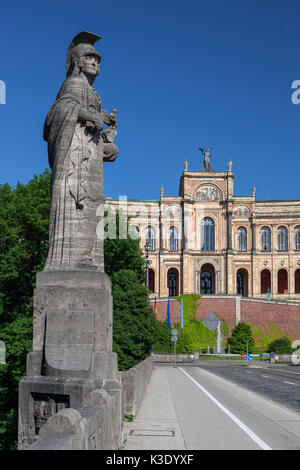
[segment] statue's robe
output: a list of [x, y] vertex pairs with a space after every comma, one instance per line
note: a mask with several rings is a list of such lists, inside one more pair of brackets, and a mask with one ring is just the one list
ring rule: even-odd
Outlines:
[[103, 211], [104, 198], [103, 189], [103, 158], [105, 150], [105, 144], [99, 132], [95, 132], [88, 127], [88, 123], [78, 122], [80, 108], [93, 112], [103, 113], [103, 117], [107, 115], [106, 111], [101, 111], [101, 100], [97, 93], [90, 85], [84, 75], [75, 75], [66, 79], [59, 92], [56, 101], [48, 113], [44, 128], [44, 138], [48, 143], [49, 164], [52, 170], [51, 189], [51, 202], [49, 232], [49, 250], [45, 270], [95, 269], [104, 271], [103, 256], [103, 241], [102, 230], [98, 230], [97, 238], [97, 225]]

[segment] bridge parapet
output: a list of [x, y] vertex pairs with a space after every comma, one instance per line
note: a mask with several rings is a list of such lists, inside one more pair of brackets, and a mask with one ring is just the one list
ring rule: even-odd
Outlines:
[[128, 370], [120, 373], [120, 381], [104, 381], [104, 387], [91, 391], [86, 397], [84, 406], [78, 410], [73, 408], [64, 408], [49, 418], [47, 422], [41, 427], [38, 439], [23, 450], [116, 450], [122, 446], [123, 418], [124, 414], [131, 414], [135, 416], [139, 408], [151, 376], [153, 368], [153, 358], [151, 356], [140, 363]]

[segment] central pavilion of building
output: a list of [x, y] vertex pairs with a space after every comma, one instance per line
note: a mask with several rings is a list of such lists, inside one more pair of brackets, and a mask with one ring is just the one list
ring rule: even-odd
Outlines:
[[148, 282], [149, 288], [158, 298], [162, 297], [194, 293], [205, 295], [241, 295], [247, 297], [261, 298], [271, 295], [273, 299], [300, 299], [300, 200], [256, 200], [254, 186], [250, 196], [234, 196], [234, 177], [230, 160], [227, 171], [217, 171], [205, 168], [196, 172], [188, 171], [187, 161], [180, 179], [178, 196], [166, 196], [162, 187], [159, 200], [151, 201], [138, 200], [132, 201], [122, 198], [117, 201], [107, 198], [106, 202], [111, 209], [120, 210], [129, 215], [130, 236], [140, 238], [140, 246], [144, 253], [148, 252], [150, 263]]

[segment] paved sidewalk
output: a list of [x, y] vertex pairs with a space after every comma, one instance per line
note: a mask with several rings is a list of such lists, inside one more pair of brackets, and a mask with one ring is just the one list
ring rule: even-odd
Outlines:
[[[187, 366], [175, 368], [170, 365], [159, 366], [155, 365], [149, 384], [139, 410], [133, 422], [124, 424], [123, 434], [124, 438], [123, 450], [188, 450], [199, 449], [216, 450], [287, 449], [300, 449], [300, 414], [286, 408], [219, 376], [199, 367]], [[292, 387], [290, 393], [294, 393]]]
[[178, 418], [175, 411], [173, 400], [166, 372], [166, 368], [160, 367], [154, 368], [152, 375], [142, 403], [136, 417], [133, 422], [128, 423], [124, 423], [124, 450], [136, 450], [145, 449], [149, 450], [156, 449], [166, 450], [171, 449], [186, 449]]

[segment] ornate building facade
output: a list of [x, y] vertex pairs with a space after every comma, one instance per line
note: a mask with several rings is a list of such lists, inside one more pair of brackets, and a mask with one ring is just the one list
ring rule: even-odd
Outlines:
[[153, 201], [127, 201], [125, 197], [118, 201], [107, 198], [107, 203], [110, 209], [121, 210], [130, 217], [130, 236], [139, 238], [141, 248], [150, 261], [148, 282], [150, 290], [158, 297], [195, 293], [205, 295], [241, 295], [245, 297], [300, 300], [300, 201], [270, 200], [256, 200], [254, 186], [250, 196], [234, 196], [234, 177], [230, 160], [227, 171], [222, 172], [216, 171], [207, 166], [197, 172], [188, 171], [188, 165], [186, 161], [180, 180], [178, 196], [167, 196], [161, 187], [160, 199]]

